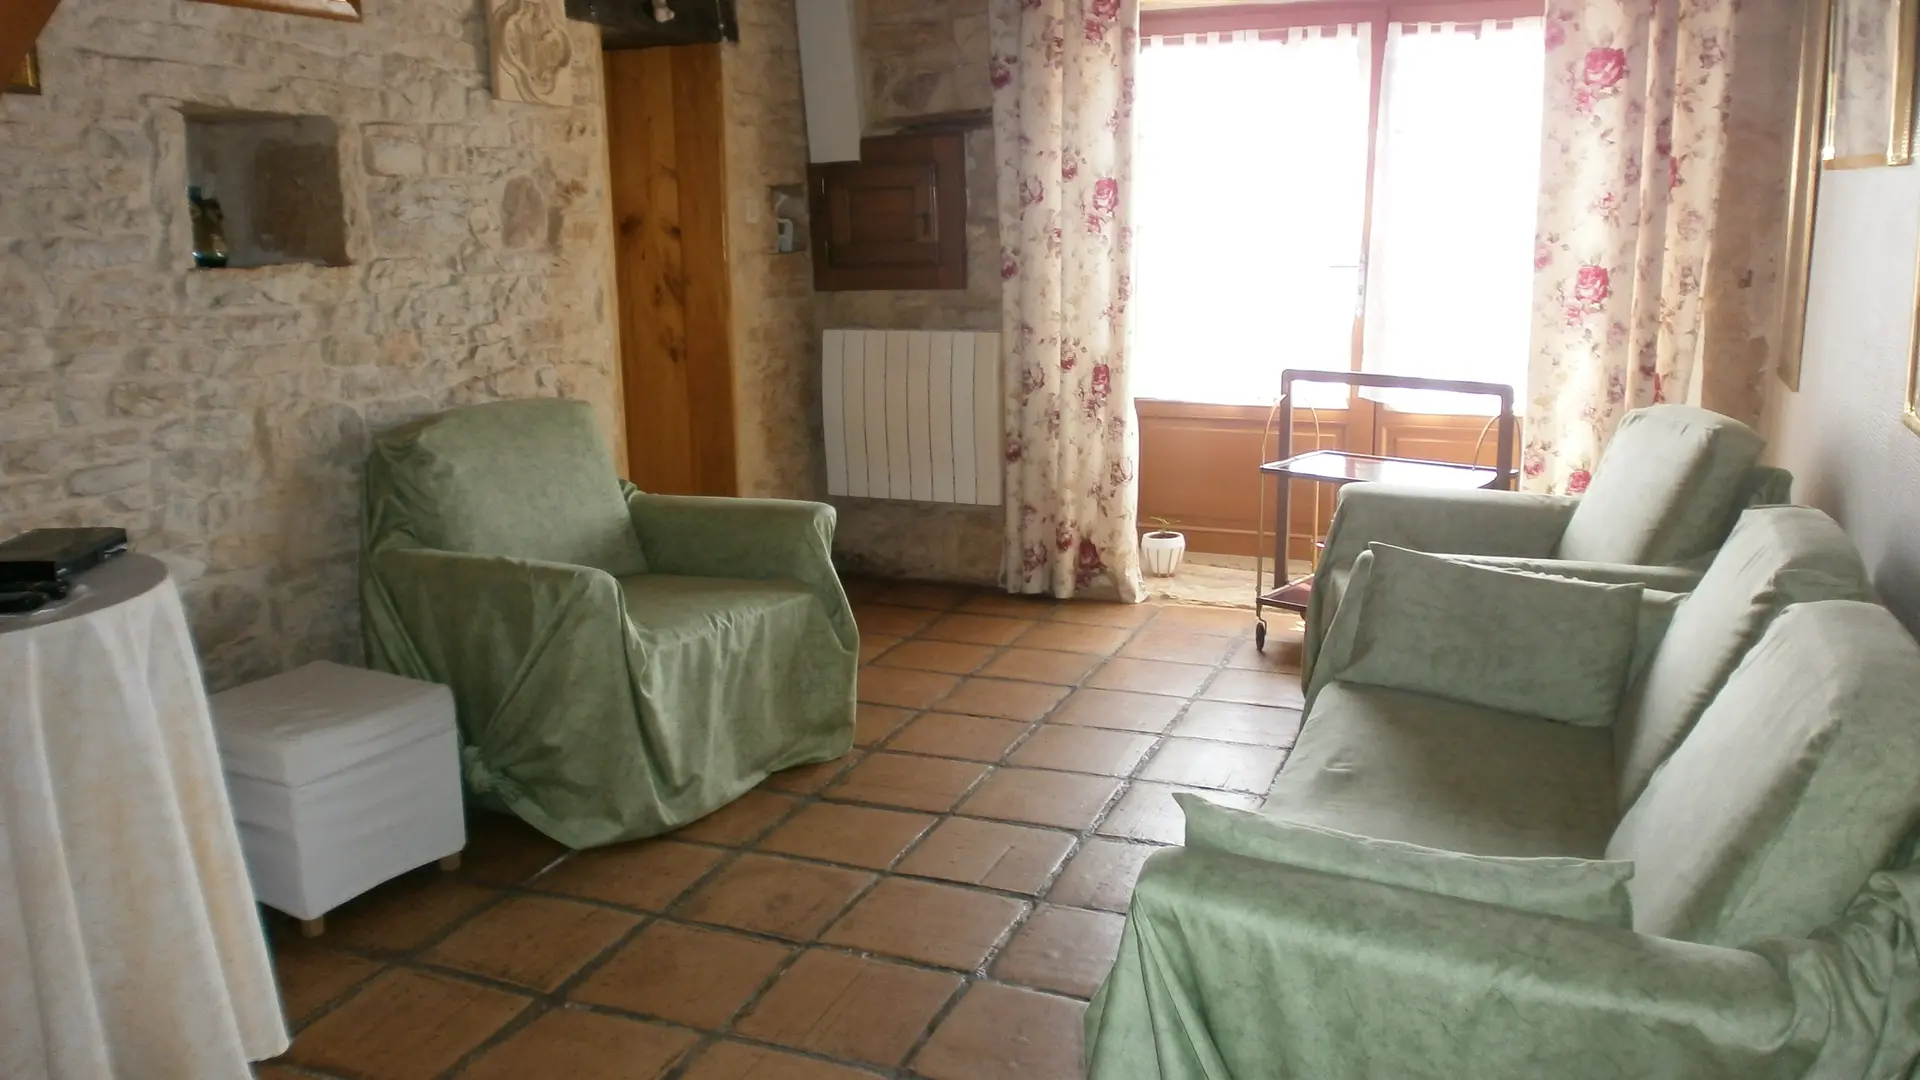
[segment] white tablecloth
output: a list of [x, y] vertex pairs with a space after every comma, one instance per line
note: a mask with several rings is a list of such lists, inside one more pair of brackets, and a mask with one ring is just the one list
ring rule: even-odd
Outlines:
[[87, 574], [66, 603], [25, 618], [0, 616], [0, 1078], [21, 1080], [245, 1080], [249, 1061], [275, 1056], [289, 1045], [273, 975], [229, 807], [200, 676], [177, 591], [158, 560], [129, 554]]

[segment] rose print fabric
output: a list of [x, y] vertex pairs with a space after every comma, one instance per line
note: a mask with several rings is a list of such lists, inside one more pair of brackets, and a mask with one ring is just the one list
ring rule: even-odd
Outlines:
[[1721, 176], [1729, 136], [1731, 44], [1738, 14], [1734, 0], [1552, 0], [1545, 19], [1546, 77], [1539, 223], [1535, 255], [1535, 318], [1522, 465], [1527, 488], [1579, 493], [1620, 417], [1633, 408], [1664, 402], [1694, 402], [1695, 368], [1703, 363], [1707, 275], [1740, 269], [1712, 266]]
[[1146, 598], [1137, 555], [1137, 428], [1128, 378], [1132, 105], [1138, 0], [991, 0], [992, 80], [1003, 253], [1003, 360], [1008, 391], [1006, 463], [1007, 533], [1002, 577], [1010, 591], [1068, 597], [1106, 577], [1126, 602]]

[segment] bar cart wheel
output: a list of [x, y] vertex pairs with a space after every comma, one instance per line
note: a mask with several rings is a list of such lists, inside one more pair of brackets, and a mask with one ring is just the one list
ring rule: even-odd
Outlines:
[[1267, 635], [1267, 625], [1264, 618], [1257, 618], [1254, 636], [1256, 651], [1264, 651]]

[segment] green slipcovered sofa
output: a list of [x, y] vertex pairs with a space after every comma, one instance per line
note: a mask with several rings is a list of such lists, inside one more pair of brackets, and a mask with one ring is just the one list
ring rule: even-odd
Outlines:
[[455, 694], [468, 796], [488, 808], [511, 812], [565, 845], [583, 848], [661, 833], [717, 810], [778, 769], [840, 757], [853, 743], [858, 638], [849, 606], [829, 559], [835, 513], [829, 506], [805, 502], [647, 495], [618, 479], [587, 404], [540, 399], [461, 407], [377, 437], [366, 473], [362, 598], [370, 661], [378, 669], [449, 685]]
[[1330, 631], [1325, 662], [1337, 669], [1311, 703], [1296, 746], [1258, 814], [1185, 797], [1187, 845], [1150, 856], [1134, 893], [1117, 963], [1087, 1012], [1089, 1074], [1096, 1080], [1683, 1078], [1687, 1080], [1913, 1076], [1920, 1054], [1920, 878], [1911, 831], [1920, 817], [1920, 648], [1869, 594], [1861, 563], [1831, 519], [1802, 507], [1748, 510], [1689, 596], [1505, 571], [1377, 545], [1368, 550]]
[[1560, 496], [1485, 490], [1451, 491], [1372, 484], [1344, 486], [1315, 572], [1306, 619], [1303, 671], [1312, 675], [1326, 630], [1346, 588], [1353, 562], [1370, 543], [1381, 542], [1425, 552], [1473, 557], [1488, 564], [1615, 582], [1641, 582], [1664, 590], [1688, 590], [1745, 506], [1786, 502], [1792, 477], [1783, 470], [1758, 464], [1765, 441], [1743, 423], [1691, 405], [1659, 405], [1627, 413], [1617, 428], [1582, 495]]

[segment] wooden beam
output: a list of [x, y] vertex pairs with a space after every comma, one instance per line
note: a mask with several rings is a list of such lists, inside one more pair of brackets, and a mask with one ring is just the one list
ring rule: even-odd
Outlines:
[[6, 0], [0, 6], [0, 84], [6, 83], [19, 69], [59, 3], [59, 0]]

